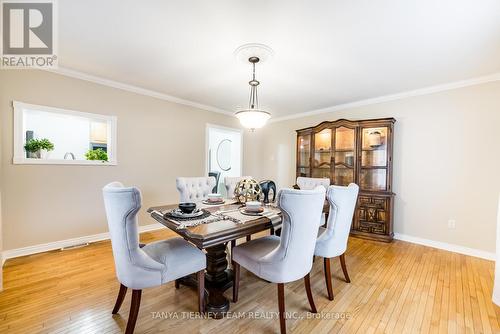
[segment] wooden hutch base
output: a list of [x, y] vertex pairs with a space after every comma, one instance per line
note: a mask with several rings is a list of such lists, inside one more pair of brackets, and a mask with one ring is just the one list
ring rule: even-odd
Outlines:
[[392, 190], [392, 170], [394, 118], [377, 119], [353, 121], [342, 119], [336, 121], [324, 122], [314, 127], [297, 130], [297, 176], [330, 178], [331, 184], [347, 186], [350, 182], [360, 185], [360, 192], [351, 230], [351, 235], [368, 239], [389, 242], [393, 240], [393, 222], [394, 194]]

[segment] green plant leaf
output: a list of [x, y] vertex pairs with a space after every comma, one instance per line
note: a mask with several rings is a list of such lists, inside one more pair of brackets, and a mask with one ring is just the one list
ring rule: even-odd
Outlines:
[[90, 150], [84, 154], [87, 160], [95, 160], [108, 161], [108, 156], [106, 152], [100, 148], [96, 148], [98, 149]]
[[38, 151], [42, 149], [49, 151], [55, 150], [54, 149], [54, 144], [47, 139], [48, 138], [44, 138], [42, 139], [31, 139], [27, 141], [24, 147], [27, 152], [31, 152], [33, 153]]

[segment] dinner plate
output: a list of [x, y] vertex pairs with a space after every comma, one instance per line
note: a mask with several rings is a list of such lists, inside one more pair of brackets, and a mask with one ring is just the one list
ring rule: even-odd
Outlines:
[[207, 200], [203, 200], [202, 203], [208, 205], [220, 205], [225, 203], [225, 201], [223, 200], [216, 202]]
[[248, 211], [244, 208], [242, 208], [239, 210], [241, 214], [251, 216], [262, 216], [264, 211], [264, 208], [260, 208], [260, 210], [258, 211]]
[[170, 213], [172, 216], [180, 218], [194, 218], [203, 215], [203, 211], [199, 209], [195, 209], [192, 213], [184, 213], [179, 209], [175, 209], [170, 212]]

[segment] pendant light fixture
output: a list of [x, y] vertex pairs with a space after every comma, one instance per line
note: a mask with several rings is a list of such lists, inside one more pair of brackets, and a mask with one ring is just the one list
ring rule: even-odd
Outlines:
[[248, 109], [241, 110], [235, 113], [235, 115], [240, 121], [243, 127], [251, 129], [253, 131], [264, 126], [270, 118], [271, 114], [263, 110], [259, 109], [259, 105], [258, 96], [257, 90], [260, 83], [255, 77], [255, 65], [260, 61], [260, 57], [253, 56], [248, 58], [248, 60], [252, 65], [252, 79], [249, 83], [250, 87], [250, 91], [249, 104]]

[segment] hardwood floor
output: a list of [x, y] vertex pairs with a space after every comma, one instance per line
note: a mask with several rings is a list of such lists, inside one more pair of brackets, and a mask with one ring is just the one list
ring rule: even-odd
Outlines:
[[[286, 311], [293, 317], [286, 320], [288, 333], [499, 333], [500, 308], [491, 303], [494, 266], [493, 262], [399, 241], [387, 244], [351, 238], [346, 258], [351, 284], [345, 283], [339, 259], [332, 259], [332, 266], [334, 301], [328, 301], [323, 272], [323, 260], [317, 257], [311, 275], [312, 292], [319, 315], [310, 314], [303, 279], [285, 285], [285, 297]], [[127, 295], [118, 315], [111, 314], [119, 289], [115, 276], [110, 244], [104, 241], [83, 248], [64, 251], [56, 251], [8, 260], [4, 267], [4, 290], [0, 295], [0, 333], [120, 333], [124, 331], [129, 311], [131, 294]], [[144, 290], [135, 333], [177, 332], [182, 333], [279, 333], [279, 327], [276, 285], [264, 282], [242, 268], [238, 303], [231, 305], [232, 317], [224, 320], [202, 319], [182, 319], [189, 315], [196, 315], [198, 300], [196, 290], [185, 287], [174, 289], [174, 281], [161, 287]], [[162, 230], [140, 235], [144, 243], [173, 236], [172, 232]], [[272, 315], [272, 319], [261, 319], [265, 315]], [[226, 293], [229, 298], [232, 293], [230, 288]], [[320, 315], [323, 319], [309, 318]]]

